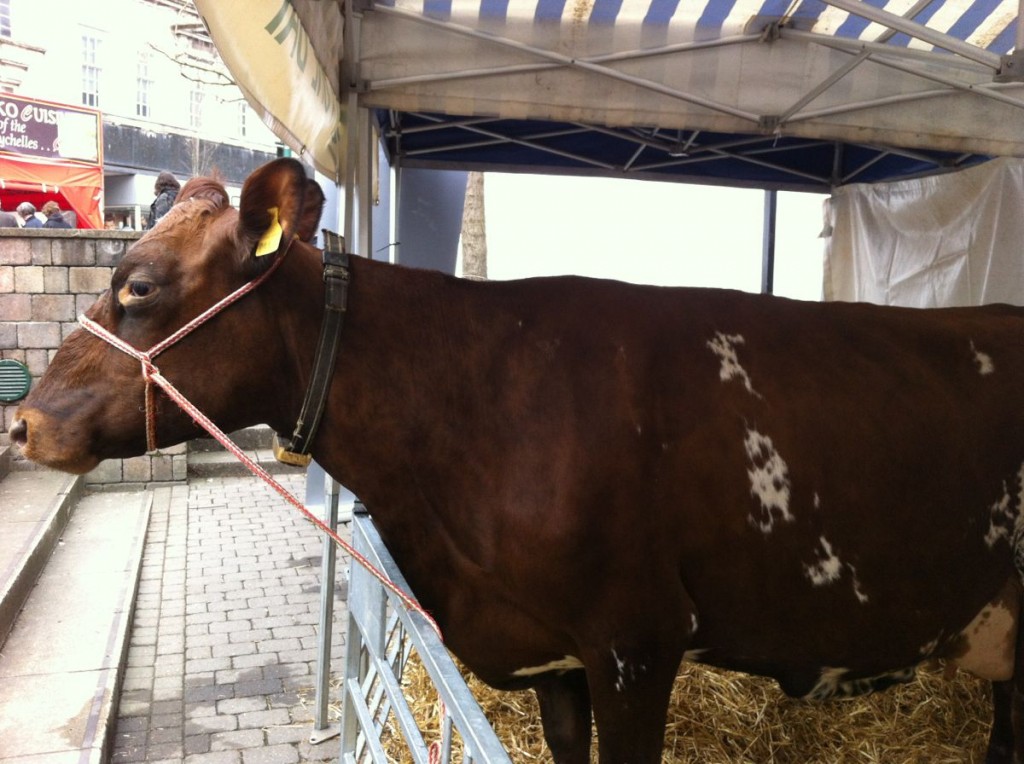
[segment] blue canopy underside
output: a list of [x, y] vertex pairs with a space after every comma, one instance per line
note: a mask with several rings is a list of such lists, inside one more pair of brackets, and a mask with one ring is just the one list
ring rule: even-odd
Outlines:
[[[408, 166], [563, 174], [588, 174], [735, 186], [821, 192], [849, 183], [867, 183], [927, 175], [966, 167], [990, 159], [989, 155], [917, 150], [912, 155], [878, 147], [789, 137], [776, 138], [757, 135], [700, 132], [688, 146], [685, 156], [673, 156], [675, 151], [636, 145], [637, 132], [624, 131], [616, 138], [611, 131], [598, 132], [576, 124], [528, 121], [496, 120], [486, 123], [487, 131], [503, 134], [507, 139], [483, 145], [467, 146], [467, 136], [461, 120], [437, 114], [390, 113], [380, 110], [377, 115], [390, 153]], [[660, 142], [687, 146], [687, 132], [678, 137], [663, 135]], [[431, 132], [416, 132], [416, 128], [431, 126]], [[613, 164], [613, 170], [597, 165]]]

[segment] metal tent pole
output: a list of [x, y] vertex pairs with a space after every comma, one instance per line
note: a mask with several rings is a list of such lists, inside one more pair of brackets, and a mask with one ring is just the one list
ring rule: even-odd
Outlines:
[[[331, 728], [328, 722], [328, 714], [331, 654], [333, 627], [336, 557], [337, 550], [332, 540], [325, 535], [323, 542], [318, 643], [314, 729], [309, 740], [313, 745], [340, 734], [340, 727]], [[345, 203], [343, 217], [344, 249], [349, 252], [355, 239], [355, 212], [357, 204], [356, 174], [360, 150], [361, 134], [366, 129], [355, 116], [359, 113], [355, 83], [346, 80], [347, 108], [343, 118], [347, 121], [345, 167]], [[340, 484], [324, 472], [324, 506], [328, 524], [333, 531], [337, 529]], [[355, 58], [354, 49], [357, 20], [352, 12], [352, 3], [346, 3], [345, 44], [346, 55]], [[355, 63], [350, 60], [344, 73], [350, 81], [355, 75]]]
[[[314, 730], [309, 741], [315, 744], [339, 735], [340, 727], [329, 727], [328, 716], [331, 650], [337, 548], [329, 537], [325, 536], [323, 540], [321, 588], [317, 662]], [[350, 249], [355, 234], [356, 182], [360, 136], [363, 126], [354, 116], [358, 113], [355, 89], [350, 89], [348, 99], [348, 120], [346, 164], [344, 228], [346, 252]], [[324, 505], [328, 523], [332, 530], [337, 530], [339, 497], [341, 485], [325, 472], [324, 477]]]
[[773, 189], [764, 191], [764, 208], [762, 250], [762, 267], [761, 290], [762, 294], [773, 294], [774, 286], [775, 256], [777, 209], [777, 191]]
[[1024, 18], [1024, 0], [1019, 0], [1018, 7], [1018, 13], [1016, 21], [1015, 40], [1015, 52], [1018, 53], [1024, 52]]
[[974, 45], [911, 20], [872, 5], [862, 0], [823, 0], [825, 3], [930, 44], [957, 54], [967, 59], [981, 64], [996, 72], [1000, 66], [1000, 57]]
[[[335, 737], [340, 733], [340, 727], [329, 725], [329, 692], [332, 636], [333, 632], [333, 605], [336, 564], [336, 548], [332, 540], [325, 535], [323, 540], [320, 597], [314, 728], [308, 741], [314, 745]], [[310, 468], [311, 472], [319, 473], [324, 493], [323, 500], [324, 520], [333, 531], [338, 528], [339, 484], [314, 462]]]
[[995, 78], [996, 82], [1024, 82], [1024, 0], [1018, 0], [1018, 14], [1016, 19], [1015, 38], [1015, 46], [1013, 51], [1001, 57], [1001, 66]]

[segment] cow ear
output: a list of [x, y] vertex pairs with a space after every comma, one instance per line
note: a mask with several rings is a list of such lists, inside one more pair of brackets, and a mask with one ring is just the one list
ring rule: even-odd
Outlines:
[[300, 218], [297, 234], [300, 240], [311, 243], [316, 233], [325, 203], [325, 196], [319, 184], [309, 178], [306, 182], [306, 189], [303, 201], [303, 208]]
[[261, 272], [277, 256], [284, 252], [294, 237], [298, 235], [303, 214], [307, 180], [302, 163], [290, 158], [281, 158], [262, 166], [252, 173], [243, 185], [239, 207], [239, 217], [236, 232], [240, 250], [246, 266]]

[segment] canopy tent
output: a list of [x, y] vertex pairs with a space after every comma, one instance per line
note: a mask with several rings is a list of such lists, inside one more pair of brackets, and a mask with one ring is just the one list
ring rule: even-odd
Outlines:
[[[353, 218], [368, 219], [372, 152], [368, 113], [373, 115], [393, 167], [582, 173], [828, 192], [849, 183], [927, 175], [978, 163], [994, 155], [1024, 157], [1024, 36], [1017, 22], [1023, 0], [486, 0], [256, 0], [242, 4], [194, 0], [217, 47], [254, 108], [292, 149], [334, 180], [346, 182], [346, 244], [364, 255], [374, 251], [363, 229], [353, 241]], [[321, 604], [316, 730], [325, 729], [333, 575], [325, 573]], [[309, 473], [306, 493], [337, 512], [315, 473]], [[333, 564], [333, 549], [327, 541], [324, 570]]]
[[[341, 177], [342, 131], [322, 127], [346, 113], [338, 103], [374, 109], [392, 163], [397, 166], [587, 173], [824, 191], [847, 183], [916, 176], [966, 166], [993, 155], [1024, 156], [1024, 61], [1017, 23], [1019, 0], [576, 0], [394, 0], [348, 4], [310, 0], [259, 0], [236, 12], [208, 0], [196, 3], [229, 67], [284, 140], [329, 175]], [[266, 69], [273, 50], [286, 64], [285, 101], [305, 103], [301, 120], [258, 91], [267, 89]], [[320, 119], [318, 129], [299, 124]]]
[[62, 210], [72, 210], [77, 217], [77, 227], [85, 229], [103, 229], [103, 217], [101, 208], [103, 184], [102, 166], [77, 164], [72, 162], [40, 161], [31, 158], [0, 153], [0, 196], [4, 210], [14, 210], [22, 201], [30, 201], [39, 211], [47, 201], [57, 201]]

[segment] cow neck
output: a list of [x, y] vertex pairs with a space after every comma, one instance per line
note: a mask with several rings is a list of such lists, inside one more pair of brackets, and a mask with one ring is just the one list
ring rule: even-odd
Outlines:
[[312, 373], [294, 429], [289, 441], [282, 443], [279, 435], [275, 433], [273, 450], [275, 458], [282, 463], [304, 467], [311, 462], [310, 449], [322, 418], [334, 369], [341, 332], [347, 310], [348, 288], [350, 281], [349, 256], [345, 251], [325, 248], [323, 252], [323, 278], [325, 286], [325, 309], [315, 353]]

